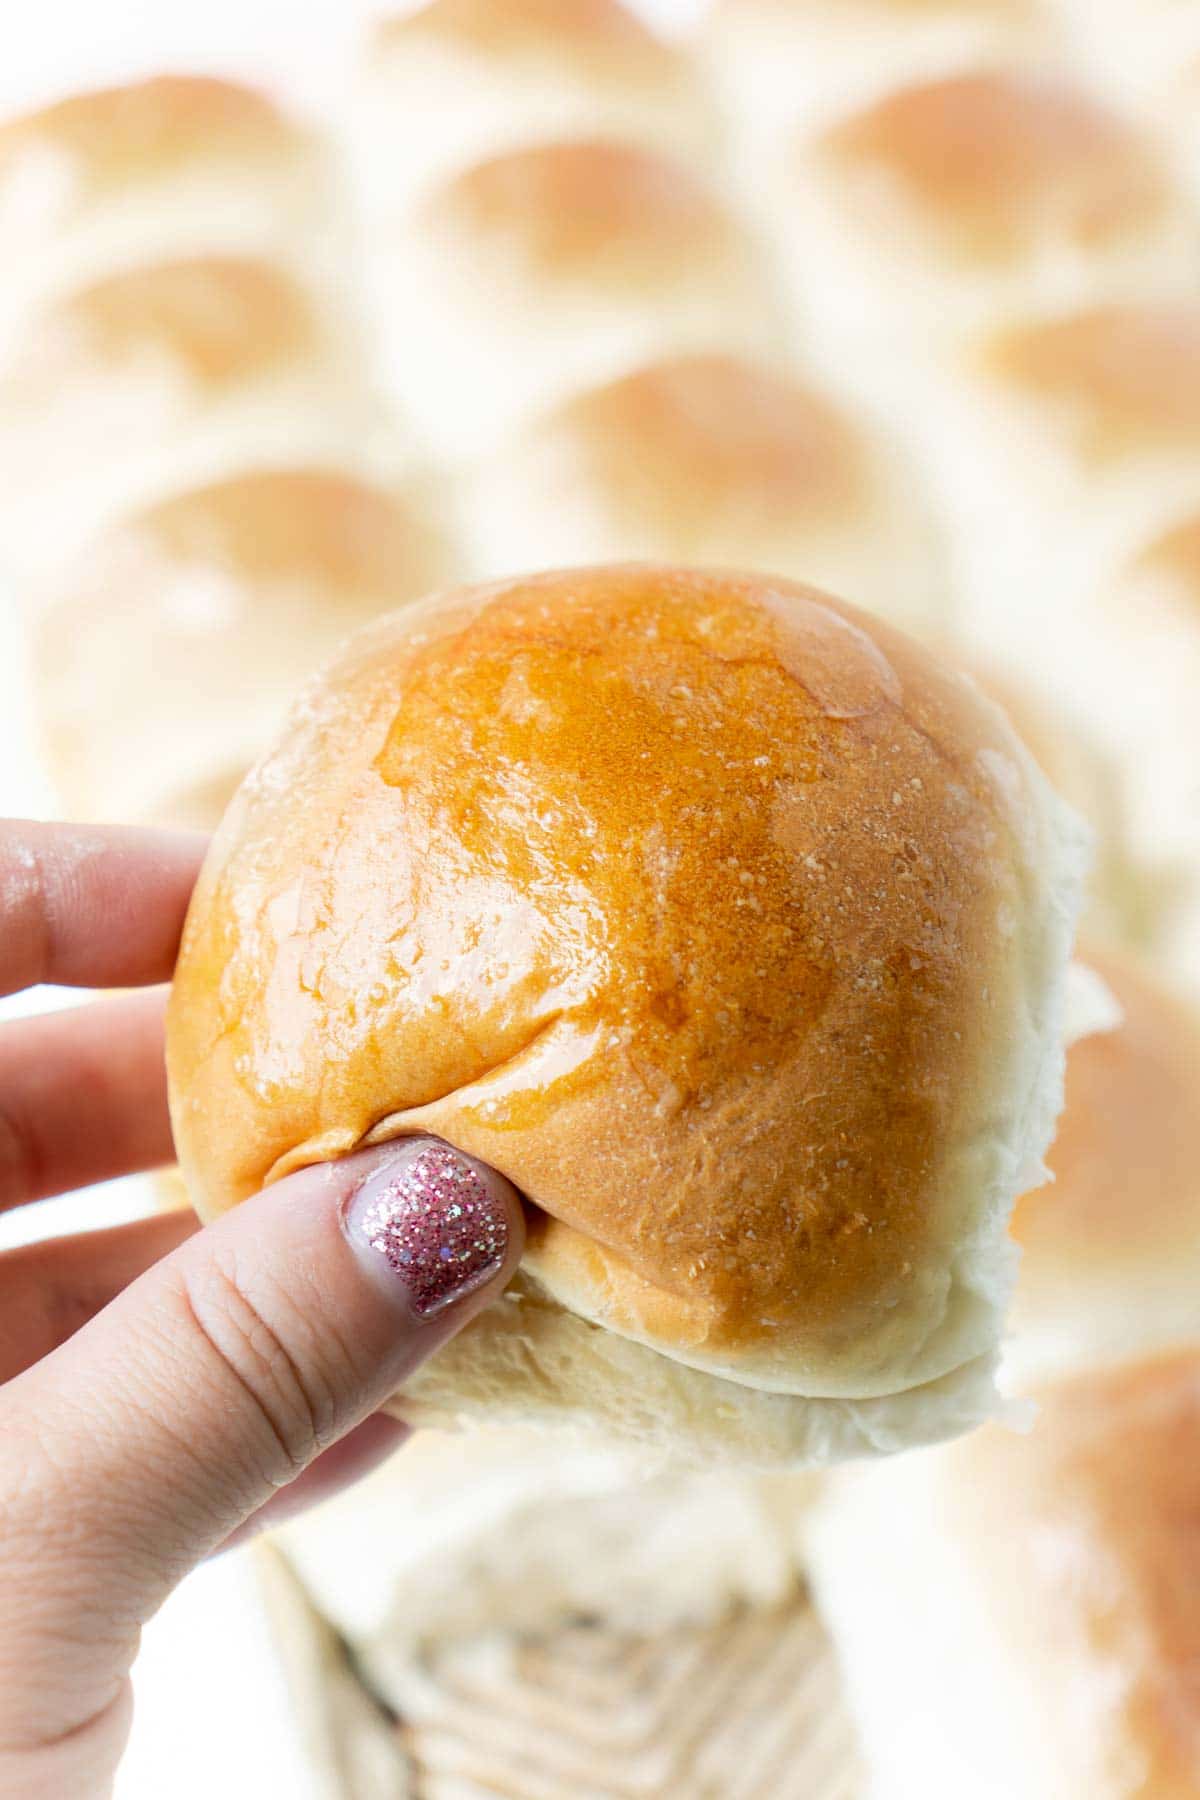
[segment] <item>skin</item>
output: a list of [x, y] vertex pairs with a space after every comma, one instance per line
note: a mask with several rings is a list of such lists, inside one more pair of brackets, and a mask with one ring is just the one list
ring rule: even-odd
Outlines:
[[[342, 1228], [342, 1210], [365, 1176], [396, 1154], [387, 1146], [292, 1175], [203, 1231], [192, 1214], [171, 1214], [0, 1254], [0, 1772], [2, 1800], [108, 1795], [131, 1720], [130, 1672], [142, 1627], [181, 1578], [204, 1557], [361, 1474], [402, 1442], [406, 1428], [376, 1412], [408, 1375], [502, 1289], [519, 1259], [523, 1235], [519, 1202], [509, 1185], [483, 1170], [510, 1222], [505, 1264], [484, 1286], [422, 1320], [380, 1256], [357, 1250]], [[0, 825], [0, 992], [12, 993], [43, 983], [138, 990], [51, 1015], [0, 1025], [0, 1210], [173, 1160], [162, 1045], [164, 994], [204, 844], [190, 835], [13, 823]]]

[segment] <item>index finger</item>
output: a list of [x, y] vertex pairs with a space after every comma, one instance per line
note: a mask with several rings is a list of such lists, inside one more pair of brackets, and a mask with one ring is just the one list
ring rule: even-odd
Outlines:
[[64, 825], [10, 819], [0, 822], [0, 995], [43, 983], [90, 987], [136, 986], [162, 982], [171, 975], [188, 902], [208, 840], [200, 834], [125, 827]]

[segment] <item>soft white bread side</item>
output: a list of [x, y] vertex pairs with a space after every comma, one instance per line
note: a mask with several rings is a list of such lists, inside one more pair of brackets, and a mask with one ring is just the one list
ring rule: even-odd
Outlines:
[[709, 157], [713, 128], [686, 52], [665, 43], [617, 0], [430, 0], [418, 9], [377, 23], [366, 44], [362, 79], [348, 126], [368, 218], [375, 234], [402, 219], [420, 193], [460, 169], [510, 150], [563, 139], [604, 137], [675, 153], [690, 160]]
[[252, 472], [175, 496], [122, 520], [85, 547], [44, 596], [36, 622], [35, 665], [45, 749], [67, 808], [78, 816], [213, 827], [241, 776], [277, 728], [297, 689], [355, 627], [446, 578], [446, 551], [424, 499], [384, 492], [336, 471], [317, 468]]
[[360, 334], [342, 310], [335, 314], [281, 266], [246, 258], [202, 255], [121, 269], [33, 310], [0, 363], [0, 556], [24, 578], [61, 565], [73, 548], [124, 510], [248, 467], [310, 462], [361, 468], [380, 429], [368, 397]]
[[[482, 1425], [470, 1433], [418, 1432], [400, 1454], [349, 1492], [286, 1524], [276, 1538], [326, 1616], [375, 1667], [425, 1642], [465, 1637], [503, 1625], [506, 1631], [543, 1632], [583, 1615], [622, 1630], [656, 1632], [713, 1622], [740, 1604], [777, 1606], [795, 1587], [801, 1514], [817, 1490], [816, 1476], [661, 1466], [643, 1447], [600, 1442], [565, 1444], [559, 1434]], [[422, 1578], [431, 1565], [439, 1570], [436, 1583]]]
[[1190, 1800], [1200, 1794], [1200, 1533], [1200, 1346], [1185, 1348], [1038, 1390], [1036, 1422], [1027, 1434], [990, 1425], [957, 1444], [873, 1467], [838, 1485], [811, 1535], [809, 1547], [818, 1600], [834, 1635], [869, 1770], [872, 1800], [929, 1800], [929, 1796], [995, 1800]]
[[332, 248], [328, 231], [312, 231], [329, 202], [328, 172], [322, 151], [311, 135], [253, 88], [206, 76], [166, 75], [128, 85], [79, 94], [0, 126], [0, 228], [6, 248], [6, 280], [0, 310], [2, 324], [36, 293], [55, 290], [134, 262], [208, 250], [275, 256], [310, 264], [317, 244], [322, 265]]
[[723, 354], [700, 354], [657, 361], [576, 396], [539, 418], [512, 444], [490, 458], [470, 491], [468, 539], [479, 572], [491, 576], [536, 566], [620, 560], [676, 561], [701, 566], [756, 568], [856, 596], [864, 606], [902, 624], [929, 631], [941, 618], [947, 598], [937, 530], [915, 481], [891, 446], [818, 389], [754, 363]]
[[392, 391], [421, 438], [444, 455], [462, 456], [494, 449], [533, 415], [588, 385], [616, 377], [656, 357], [711, 350], [767, 354], [778, 345], [776, 321], [764, 294], [753, 245], [712, 194], [685, 166], [649, 150], [608, 140], [558, 142], [508, 152], [474, 165], [427, 193], [408, 228], [374, 247], [378, 310]]

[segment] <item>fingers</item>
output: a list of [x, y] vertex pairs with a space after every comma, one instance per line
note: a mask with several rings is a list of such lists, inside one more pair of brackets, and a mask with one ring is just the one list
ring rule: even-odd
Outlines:
[[0, 1635], [0, 1791], [5, 1761], [24, 1772], [52, 1757], [61, 1792], [89, 1792], [72, 1745], [90, 1743], [87, 1726], [121, 1691], [139, 1628], [185, 1571], [227, 1538], [335, 1442], [381, 1407], [414, 1370], [501, 1289], [519, 1259], [524, 1235], [519, 1200], [504, 1179], [428, 1138], [384, 1146], [335, 1164], [300, 1171], [195, 1235], [142, 1276], [49, 1357], [0, 1390], [0, 1512], [7, 1516], [0, 1552], [0, 1616], [19, 1625]]
[[207, 843], [201, 835], [121, 827], [92, 827], [11, 821], [0, 826], [0, 995], [47, 982], [71, 986], [112, 987], [165, 982], [171, 974], [188, 902]]
[[103, 999], [86, 1006], [0, 1024], [0, 1211], [81, 1186], [169, 1163], [174, 1155], [168, 1115], [163, 1041], [165, 992], [158, 990]]
[[173, 1250], [199, 1227], [191, 1210], [179, 1210], [104, 1230], [37, 1242], [0, 1256], [0, 1386], [56, 1349], [152, 1264]]

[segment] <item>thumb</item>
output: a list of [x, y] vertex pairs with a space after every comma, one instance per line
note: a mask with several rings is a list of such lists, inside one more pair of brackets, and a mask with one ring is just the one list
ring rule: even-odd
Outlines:
[[7, 1622], [0, 1654], [0, 1790], [5, 1755], [59, 1743], [120, 1707], [139, 1629], [179, 1578], [353, 1427], [382, 1405], [417, 1367], [500, 1291], [520, 1257], [524, 1228], [518, 1197], [505, 1179], [434, 1139], [407, 1139], [288, 1177], [199, 1233], [145, 1273], [67, 1343], [0, 1391], [0, 1614]]

